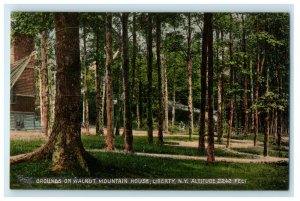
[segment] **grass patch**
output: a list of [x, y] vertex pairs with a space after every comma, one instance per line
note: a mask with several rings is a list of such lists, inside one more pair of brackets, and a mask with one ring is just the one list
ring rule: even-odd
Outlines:
[[[185, 147], [173, 146], [177, 144], [171, 142], [167, 142], [171, 140], [180, 141], [189, 141], [188, 137], [182, 136], [170, 136], [163, 138], [166, 142], [164, 145], [160, 145], [155, 143], [151, 145], [147, 141], [147, 137], [143, 136], [134, 136], [133, 141], [133, 148], [135, 152], [155, 153], [160, 154], [172, 154], [176, 155], [199, 156], [207, 156], [207, 152], [199, 152], [197, 148], [191, 147]], [[104, 136], [82, 136], [83, 144], [86, 149], [101, 149], [105, 148], [105, 140]], [[250, 157], [241, 155], [227, 152], [222, 149], [215, 148], [215, 155], [218, 156], [224, 157], [247, 158], [252, 158]], [[115, 145], [117, 149], [124, 149], [124, 144], [122, 136], [116, 136], [114, 139]], [[158, 138], [154, 137], [154, 142], [156, 142]]]
[[[188, 137], [182, 136], [169, 136], [164, 138], [166, 142], [163, 146], [155, 143], [151, 145], [147, 141], [147, 136], [134, 136], [133, 143], [135, 153], [136, 152], [163, 154], [185, 155], [190, 156], [207, 156], [207, 152], [199, 152], [197, 148], [193, 147], [184, 147], [176, 146], [176, 142], [167, 142], [172, 140], [177, 141], [189, 141]], [[36, 149], [41, 146], [45, 142], [42, 140], [34, 140], [30, 141], [11, 141], [11, 149], [10, 151], [11, 155], [16, 155], [25, 153], [30, 152]], [[91, 135], [87, 136], [83, 135], [82, 140], [85, 149], [101, 149], [105, 148], [105, 136], [95, 136]], [[220, 148], [215, 148], [215, 155], [221, 157], [246, 158], [253, 158], [250, 156], [246, 156], [238, 154], [228, 152]], [[116, 148], [122, 150], [124, 147], [124, 139], [120, 136], [115, 136], [114, 141]], [[260, 150], [252, 149], [247, 150], [241, 150], [241, 152], [257, 154], [261, 154], [264, 153]], [[274, 151], [269, 154], [275, 154], [278, 152]], [[156, 142], [158, 138], [154, 137], [154, 142]], [[286, 157], [283, 154], [282, 157]]]
[[204, 161], [182, 160], [155, 158], [147, 157], [143, 156], [127, 155], [116, 153], [92, 153], [101, 163], [97, 172], [93, 172], [92, 177], [96, 178], [203, 178], [234, 178], [247, 179], [247, 183], [238, 185], [226, 184], [211, 185], [203, 184], [171, 184], [149, 185], [99, 184], [94, 185], [88, 184], [27, 184], [23, 182], [25, 178], [33, 179], [34, 182], [36, 178], [44, 178], [73, 177], [75, 176], [67, 172], [59, 173], [54, 173], [50, 171], [51, 163], [47, 161], [26, 162], [17, 164], [11, 166], [10, 185], [12, 189], [144, 189], [197, 190], [288, 190], [288, 164], [240, 164], [220, 162], [213, 164], [208, 164]]
[[18, 140], [11, 140], [10, 143], [10, 154], [11, 156], [25, 153], [30, 152], [38, 148], [46, 142], [43, 140], [34, 140], [28, 141]]

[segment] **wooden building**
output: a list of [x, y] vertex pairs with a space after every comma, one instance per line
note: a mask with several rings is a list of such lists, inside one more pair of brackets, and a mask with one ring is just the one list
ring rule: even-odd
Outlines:
[[33, 37], [23, 34], [15, 34], [13, 38], [11, 49], [11, 55], [10, 90], [11, 95], [10, 100], [10, 125], [11, 129], [24, 130], [31, 130], [36, 128], [35, 117], [35, 85], [34, 76], [35, 52], [34, 41]]

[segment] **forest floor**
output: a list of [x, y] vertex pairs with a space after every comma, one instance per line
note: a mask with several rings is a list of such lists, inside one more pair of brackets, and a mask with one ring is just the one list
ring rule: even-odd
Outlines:
[[[288, 162], [290, 158], [286, 157], [277, 157], [271, 156], [265, 157], [256, 153], [252, 153], [240, 151], [241, 150], [253, 149], [253, 141], [245, 139], [231, 139], [231, 144], [230, 148], [226, 148], [226, 144], [221, 144], [215, 143], [215, 147], [220, 149], [226, 153], [235, 155], [241, 157], [232, 157], [216, 156], [215, 160], [219, 162], [249, 163], [273, 163]], [[165, 138], [166, 136], [165, 143], [170, 146], [185, 148], [192, 148], [197, 149], [198, 145], [198, 141], [196, 140], [189, 141], [182, 138], [183, 137], [187, 137], [187, 134], [178, 133], [174, 134], [164, 134]], [[43, 133], [39, 131], [11, 131], [10, 136], [11, 141], [30, 141], [35, 140], [42, 141], [46, 141], [47, 137]], [[134, 151], [133, 155], [164, 158], [178, 159], [189, 160], [198, 160], [205, 161], [207, 160], [206, 156], [193, 156], [173, 154], [161, 153], [152, 153]], [[134, 136], [145, 136], [147, 135], [146, 131], [140, 131], [134, 130], [133, 133]], [[101, 149], [88, 149], [88, 151], [95, 152], [105, 152], [105, 149]], [[258, 140], [256, 149], [263, 149], [263, 143]], [[95, 128], [90, 128], [90, 134], [85, 136], [95, 135]], [[116, 153], [124, 153], [122, 149], [116, 149]], [[157, 135], [157, 131], [153, 132], [155, 138]], [[288, 137], [284, 137], [283, 140], [288, 141]], [[84, 129], [82, 129], [82, 133], [84, 133]], [[122, 130], [119, 132], [122, 133]]]
[[[289, 186], [289, 148], [288, 137], [283, 140], [283, 146], [279, 149], [274, 142], [274, 138], [270, 136], [270, 144], [269, 157], [263, 157], [263, 134], [258, 135], [258, 144], [253, 148], [252, 133], [247, 136], [239, 135], [232, 135], [231, 148], [227, 149], [225, 146], [226, 139], [224, 138], [222, 143], [215, 142], [215, 153], [216, 163], [210, 164], [206, 163], [207, 151], [200, 152], [197, 148], [198, 136], [195, 132], [190, 141], [187, 134], [164, 134], [164, 144], [157, 144], [157, 132], [154, 132], [154, 143], [149, 145], [145, 131], [134, 131], [133, 145], [134, 153], [127, 153], [123, 151], [124, 145], [124, 137], [115, 135], [114, 140], [116, 150], [111, 152], [105, 152], [105, 136], [97, 136], [93, 133], [90, 135], [85, 135], [83, 130], [81, 138], [84, 148], [101, 163], [96, 172], [91, 175], [96, 178], [140, 178], [151, 179], [174, 178], [180, 179], [185, 178], [195, 179], [228, 178], [238, 178], [247, 181], [247, 183], [237, 185], [235, 184], [218, 184], [214, 185], [208, 184], [160, 184], [151, 185], [147, 184], [132, 184], [128, 185], [114, 184], [52, 184], [28, 183], [27, 179], [33, 180], [41, 178], [59, 178], [63, 177], [70, 178], [74, 177], [73, 173], [68, 172], [56, 173], [51, 171], [51, 161], [47, 160], [31, 161], [21, 163], [10, 166], [10, 188], [15, 189], [102, 189], [115, 189], [119, 190], [131, 189], [151, 189], [161, 190], [165, 189], [174, 190], [275, 190], [287, 190]], [[43, 145], [48, 140], [42, 132], [22, 131], [11, 131], [10, 140], [10, 153], [11, 157], [21, 154], [29, 153]]]

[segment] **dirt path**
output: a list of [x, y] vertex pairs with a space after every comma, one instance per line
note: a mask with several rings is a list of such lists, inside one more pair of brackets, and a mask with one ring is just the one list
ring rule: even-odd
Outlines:
[[[10, 139], [13, 140], [22, 140], [27, 141], [40, 139], [42, 140], [46, 140], [49, 138], [45, 136], [43, 132], [39, 131], [25, 131], [11, 130], [10, 133]], [[136, 136], [147, 136], [147, 131], [133, 130], [133, 135]], [[167, 136], [182, 137], [187, 137], [187, 135], [179, 134], [164, 134], [164, 136], [169, 137]], [[94, 127], [90, 128], [90, 135], [95, 135], [96, 133], [96, 131]], [[157, 131], [154, 131], [152, 135], [157, 136]], [[82, 129], [82, 133], [85, 134], [85, 129]], [[106, 134], [106, 129], [104, 129], [104, 134]], [[124, 130], [120, 129], [120, 133], [124, 132], [122, 131]]]
[[[288, 162], [288, 159], [286, 158], [269, 157], [265, 157], [259, 156], [258, 158], [252, 159], [237, 158], [221, 157], [215, 157], [216, 162], [225, 162], [244, 163], [271, 163]], [[207, 157], [194, 156], [178, 155], [164, 154], [146, 153], [138, 152], [130, 153], [118, 150], [116, 150], [112, 152], [114, 153], [129, 154], [140, 156], [144, 156], [158, 158], [168, 158], [172, 159], [189, 160], [206, 161]], [[86, 151], [95, 152], [106, 152], [106, 150], [102, 149], [90, 149]]]
[[37, 131], [11, 131], [10, 134], [10, 139], [13, 140], [32, 141], [30, 140], [45, 140], [45, 142], [48, 138], [44, 135], [44, 133]]
[[[249, 140], [238, 140], [232, 139], [231, 142], [231, 148], [253, 148], [253, 141]], [[168, 142], [173, 146], [190, 147], [197, 148], [198, 146], [198, 142], [196, 141], [189, 141], [171, 140], [167, 140], [164, 142]], [[216, 142], [215, 147], [218, 148], [226, 148], [226, 145], [224, 144], [217, 144]], [[261, 142], [257, 142], [257, 147], [263, 146], [263, 143]]]

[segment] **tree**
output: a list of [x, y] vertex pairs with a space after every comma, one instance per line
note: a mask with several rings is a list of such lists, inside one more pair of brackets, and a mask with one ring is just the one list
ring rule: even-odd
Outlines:
[[215, 161], [214, 150], [214, 129], [213, 108], [213, 101], [214, 103], [213, 96], [213, 39], [212, 22], [213, 14], [211, 13], [205, 13], [204, 16], [204, 26], [207, 30], [207, 39], [206, 37], [207, 43], [207, 57], [208, 77], [208, 142], [207, 155], [208, 153], [207, 162], [211, 163]]
[[100, 25], [99, 20], [96, 20], [95, 35], [96, 40], [95, 51], [95, 90], [96, 98], [95, 102], [96, 106], [96, 135], [100, 135], [103, 134], [103, 130], [100, 130], [100, 122], [101, 117], [100, 113], [101, 91], [100, 72], [100, 60], [99, 51], [100, 47], [99, 30]]
[[[47, 62], [46, 43], [46, 30], [43, 30], [41, 36], [41, 58], [42, 62], [40, 74], [41, 78], [41, 84], [40, 89], [41, 87], [41, 103], [42, 103], [40, 108], [41, 112], [42, 121], [41, 122], [44, 127], [44, 131], [46, 136], [48, 136], [48, 98], [47, 72]], [[43, 14], [43, 18], [44, 20], [44, 16]]]
[[163, 100], [162, 102], [163, 95], [162, 91], [161, 66], [160, 43], [161, 45], [161, 23], [160, 14], [156, 14], [156, 51], [157, 61], [158, 87], [158, 98], [159, 104], [158, 123], [158, 143], [161, 144], [163, 143]]
[[208, 57], [208, 23], [207, 25], [209, 19], [207, 13], [205, 18], [206, 20], [204, 24], [205, 26], [203, 29], [202, 48], [202, 54], [201, 73], [201, 98], [200, 109], [199, 128], [199, 137], [198, 148], [201, 152], [205, 151], [205, 123], [206, 103], [206, 96], [207, 86], [206, 77], [207, 73]]
[[147, 132], [148, 138], [148, 142], [152, 144], [153, 142], [153, 129], [152, 110], [152, 61], [153, 57], [152, 48], [152, 14], [148, 13], [147, 18], [147, 78], [148, 82], [147, 97], [147, 124], [148, 128]]
[[[136, 18], [136, 14], [134, 13], [133, 12], [132, 30], [132, 35], [133, 39], [132, 44], [132, 81], [132, 94], [134, 94], [136, 98], [136, 115], [137, 127], [140, 128], [141, 126], [141, 120], [139, 106], [140, 108], [140, 103], [138, 99], [139, 94], [138, 93], [138, 89], [136, 89], [136, 82], [137, 82], [136, 75], [136, 71], [139, 73], [139, 69], [136, 70], [136, 64], [137, 52], [137, 31]], [[139, 83], [137, 86], [138, 87], [139, 87]]]
[[125, 123], [124, 129], [125, 131], [125, 150], [128, 151], [132, 151], [133, 147], [132, 124], [131, 120], [130, 99], [130, 94], [129, 73], [129, 66], [128, 45], [128, 13], [122, 13], [122, 57], [123, 65], [122, 63], [123, 68], [124, 82], [124, 103]]
[[10, 159], [11, 164], [24, 161], [32, 160], [36, 160], [47, 157], [48, 158], [52, 157], [52, 171], [62, 171], [67, 170], [76, 173], [85, 173], [90, 172], [92, 165], [92, 158], [85, 150], [82, 144], [81, 137], [81, 125], [82, 111], [80, 83], [80, 74], [81, 70], [80, 65], [79, 34], [79, 28], [78, 13], [55, 13], [55, 25], [57, 46], [56, 49], [57, 74], [56, 87], [57, 90], [55, 104], [55, 121], [48, 141], [45, 145], [33, 152], [13, 157]]
[[[249, 121], [248, 114], [248, 77], [247, 73], [244, 73], [245, 74], [244, 77], [244, 127], [243, 131], [244, 135], [247, 135], [248, 131]], [[245, 16], [246, 15], [242, 14], [242, 30], [243, 28], [242, 37], [243, 55], [243, 70], [246, 72], [248, 71], [247, 66], [247, 60], [246, 43], [246, 37], [245, 20]]]
[[176, 97], [176, 67], [174, 64], [173, 71], [173, 84], [172, 99], [172, 130], [174, 130], [175, 126], [175, 113]]
[[233, 45], [232, 28], [232, 17], [230, 13], [231, 25], [229, 35], [229, 54], [230, 78], [230, 92], [229, 109], [229, 120], [228, 125], [229, 125], [227, 138], [227, 142], [226, 147], [228, 148], [230, 147], [230, 143], [232, 132], [233, 123], [234, 103], [233, 87], [234, 83], [234, 77], [233, 60]]
[[168, 126], [169, 122], [168, 117], [168, 106], [169, 101], [168, 96], [168, 82], [167, 65], [165, 63], [165, 59], [163, 56], [162, 61], [162, 75], [163, 89], [163, 93], [164, 101], [163, 99], [164, 107], [164, 132], [168, 133], [169, 128]]
[[111, 56], [112, 58], [111, 44], [112, 20], [112, 14], [110, 13], [106, 13], [106, 83], [107, 81], [106, 89], [107, 93], [106, 106], [107, 125], [106, 144], [106, 150], [114, 150], [113, 136], [112, 127], [112, 92], [112, 71]]
[[192, 85], [192, 65], [191, 46], [191, 17], [189, 12], [188, 17], [188, 26], [187, 45], [187, 61], [188, 87], [188, 102], [189, 120], [189, 139], [190, 141], [192, 136], [193, 130], [193, 104]]
[[87, 67], [88, 69], [87, 62], [87, 56], [86, 39], [86, 31], [85, 18], [83, 21], [83, 60], [84, 76], [83, 74], [84, 80], [84, 108], [84, 114], [85, 120], [84, 118], [86, 132], [87, 136], [89, 133], [89, 111], [88, 94], [87, 77]]
[[[218, 111], [217, 126], [217, 130], [218, 142], [221, 143], [223, 135], [223, 77], [224, 59], [224, 47], [222, 44], [221, 53], [221, 59], [222, 57], [221, 66], [219, 69], [220, 72], [219, 73], [217, 86], [218, 88]], [[218, 55], [217, 53], [217, 57], [218, 65], [220, 65], [219, 60], [219, 52], [217, 48]], [[221, 30], [221, 42], [223, 42], [223, 30]], [[217, 36], [218, 37], [219, 37], [218, 33]]]
[[263, 69], [265, 61], [265, 52], [264, 48], [260, 47], [259, 40], [259, 36], [258, 34], [260, 30], [260, 27], [258, 17], [256, 19], [256, 25], [257, 43], [258, 47], [257, 54], [257, 62], [256, 75], [255, 94], [255, 99], [256, 105], [255, 110], [255, 114], [254, 119], [255, 117], [254, 124], [254, 129], [255, 133], [254, 138], [254, 146], [256, 146], [259, 129], [259, 111], [257, 105], [258, 107], [259, 97], [260, 86], [262, 75]]

